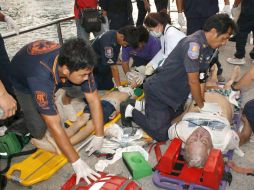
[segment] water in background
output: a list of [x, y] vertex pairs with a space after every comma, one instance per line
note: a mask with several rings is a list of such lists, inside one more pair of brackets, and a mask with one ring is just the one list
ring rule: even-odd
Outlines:
[[[74, 0], [0, 0], [0, 4], [3, 13], [7, 14], [13, 18], [16, 22], [20, 28], [35, 26], [44, 23], [57, 19], [62, 18], [73, 15]], [[49, 27], [11, 38], [5, 40], [6, 45], [9, 56], [11, 57], [22, 47], [26, 44], [32, 41], [39, 39], [44, 39], [58, 41], [56, 26], [49, 26]], [[76, 27], [74, 21], [69, 21], [61, 24], [63, 36], [64, 39], [76, 36]], [[0, 22], [0, 33], [4, 34], [11, 31], [6, 30], [6, 24]], [[177, 13], [173, 12], [171, 15], [172, 21], [174, 25], [178, 26], [177, 21]], [[133, 16], [135, 22], [137, 18], [137, 9], [135, 1], [133, 4]], [[171, 3], [170, 10], [176, 10], [175, 2]], [[151, 11], [153, 12], [156, 10], [154, 5], [154, 1], [150, 0], [152, 7]], [[221, 9], [223, 6], [223, 0], [219, 0]]]

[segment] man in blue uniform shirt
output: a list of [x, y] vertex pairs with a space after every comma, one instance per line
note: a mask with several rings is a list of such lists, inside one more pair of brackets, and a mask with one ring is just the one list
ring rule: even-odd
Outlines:
[[54, 94], [59, 87], [70, 86], [74, 84], [80, 87], [89, 105], [96, 132], [90, 143], [90, 153], [101, 148], [103, 141], [103, 117], [101, 103], [96, 88], [92, 72], [96, 63], [95, 54], [90, 46], [86, 45], [84, 41], [80, 39], [70, 39], [64, 43], [61, 49], [58, 44], [50, 41], [41, 40], [33, 42], [23, 47], [14, 57], [11, 62], [12, 67], [11, 74], [15, 91], [19, 102], [24, 114], [26, 126], [34, 138], [43, 138], [47, 127], [64, 155], [67, 157], [77, 175], [77, 183], [81, 177], [89, 183], [88, 177], [94, 180], [98, 174], [91, 169], [79, 156], [75, 149], [72, 146], [61, 124], [59, 115], [54, 102]]
[[119, 73], [117, 65], [116, 66], [118, 59], [119, 55], [121, 46], [125, 47], [129, 45], [134, 46], [138, 43], [139, 37], [138, 30], [133, 26], [126, 26], [118, 31], [112, 30], [104, 33], [95, 39], [92, 46], [97, 55], [98, 64], [93, 71], [98, 90], [108, 90], [114, 87], [114, 81], [117, 88], [118, 87], [119, 91], [124, 92], [131, 93], [131, 89], [127, 87], [122, 87], [121, 85]]
[[204, 101], [204, 97], [201, 88], [200, 82], [205, 82], [205, 77], [210, 65], [210, 60], [213, 55], [214, 49], [218, 48], [226, 43], [233, 31], [235, 27], [234, 21], [225, 14], [219, 14], [211, 17], [205, 22], [204, 30], [201, 30], [181, 40], [165, 61], [163, 66], [158, 68], [152, 76], [144, 83], [145, 103], [145, 115], [141, 112], [142, 107], [138, 101], [129, 100], [121, 104], [122, 121], [124, 125], [130, 125], [132, 120], [137, 124], [149, 135], [157, 141], [164, 141], [168, 139], [167, 132], [170, 126], [171, 121], [183, 112], [183, 106], [190, 92], [199, 109], [206, 111], [211, 112], [210, 104]]
[[[138, 84], [136, 85], [140, 85], [142, 84], [145, 77], [144, 72], [145, 67], [142, 68], [142, 66], [146, 66], [157, 53], [161, 48], [160, 40], [157, 38], [149, 34], [148, 30], [143, 26], [138, 26], [137, 29], [138, 30], [140, 35], [139, 42], [137, 47], [130, 47], [132, 46], [124, 47], [122, 49], [122, 66], [125, 74], [126, 74], [128, 81], [134, 81]], [[131, 70], [129, 63], [131, 57], [133, 59], [133, 63], [131, 66]]]

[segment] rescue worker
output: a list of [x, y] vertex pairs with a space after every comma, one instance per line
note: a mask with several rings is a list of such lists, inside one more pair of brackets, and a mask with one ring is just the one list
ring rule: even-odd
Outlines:
[[185, 34], [176, 28], [171, 25], [171, 20], [169, 16], [169, 15], [162, 11], [163, 12], [155, 13], [149, 13], [145, 19], [144, 23], [146, 27], [150, 32], [153, 36], [160, 38], [161, 47], [162, 47], [160, 50], [147, 65], [145, 74], [150, 76], [159, 65], [162, 66], [164, 61], [176, 46], [181, 39], [185, 37]]
[[[204, 25], [204, 23], [209, 17], [214, 15], [219, 12], [219, 9], [218, 0], [205, 0], [207, 1], [199, 0], [176, 0], [176, 2], [178, 13], [178, 22], [181, 27], [185, 26], [184, 14], [185, 14], [187, 22], [187, 35], [189, 35], [197, 31], [202, 29]], [[218, 54], [216, 57], [215, 55], [213, 62], [217, 63], [218, 71], [218, 78], [220, 82], [224, 82], [226, 80], [222, 76], [223, 69], [221, 68], [221, 64], [219, 61]], [[225, 5], [223, 9], [223, 12], [227, 13], [229, 16], [231, 13], [229, 1], [230, 0], [224, 0]]]
[[130, 88], [121, 86], [121, 84], [117, 63], [120, 51], [121, 46], [125, 47], [132, 44], [138, 44], [139, 37], [137, 29], [133, 26], [126, 26], [118, 31], [114, 30], [111, 30], [99, 36], [93, 41], [92, 46], [94, 50], [97, 55], [98, 60], [98, 64], [93, 71], [98, 90], [108, 90], [114, 87], [114, 85], [122, 92], [126, 92], [131, 94], [133, 90]]
[[[237, 21], [238, 26], [239, 30], [237, 34], [236, 35], [236, 51], [233, 58], [228, 58], [227, 61], [228, 63], [236, 65], [242, 65], [246, 63], [245, 58], [245, 48], [248, 36], [248, 35], [254, 28], [254, 13], [253, 8], [254, 4], [254, 0], [235, 0], [233, 7], [234, 8], [238, 7], [241, 2], [241, 12], [238, 20]], [[253, 61], [254, 59], [254, 46], [251, 52], [250, 51], [250, 56]]]
[[200, 83], [204, 83], [207, 77], [206, 73], [207, 73], [214, 50], [215, 49], [225, 44], [235, 28], [235, 24], [231, 18], [225, 14], [218, 14], [209, 18], [204, 25], [204, 30], [200, 30], [189, 36], [182, 39], [166, 59], [162, 67], [157, 69], [155, 74], [148, 78], [144, 84], [143, 84], [145, 96], [145, 115], [141, 112], [142, 106], [142, 102], [131, 100], [129, 100], [121, 104], [120, 110], [122, 117], [122, 121], [123, 125], [131, 126], [131, 121], [133, 121], [138, 125], [149, 135], [154, 139], [158, 141], [164, 141], [168, 139], [167, 132], [173, 119], [183, 112], [183, 106], [190, 92], [194, 101], [201, 110], [206, 111], [211, 109], [209, 103], [204, 102], [204, 97], [201, 91], [201, 87]]
[[33, 138], [41, 139], [44, 135], [47, 129], [48, 129], [61, 151], [66, 157], [72, 165], [77, 177], [76, 183], [82, 177], [89, 183], [89, 178], [95, 180], [100, 175], [95, 172], [81, 159], [68, 138], [61, 124], [60, 117], [54, 103], [54, 94], [58, 88], [66, 86], [70, 87], [74, 85], [78, 86], [82, 92], [90, 108], [94, 126], [96, 131], [87, 149], [90, 155], [101, 147], [103, 143], [103, 117], [101, 104], [93, 77], [92, 71], [96, 63], [95, 54], [91, 47], [86, 44], [83, 39], [70, 39], [65, 42], [61, 48], [58, 44], [50, 41], [40, 40], [33, 42], [23, 47], [13, 58], [11, 62], [12, 67], [11, 72], [12, 80], [16, 95], [24, 114], [27, 128]]
[[[139, 37], [139, 42], [136, 47], [130, 47], [132, 46], [124, 47], [122, 49], [122, 65], [124, 72], [125, 73], [130, 84], [135, 84], [135, 85], [131, 87], [136, 87], [136, 85], [140, 85], [142, 84], [144, 79], [145, 79], [144, 71], [145, 67], [150, 60], [160, 51], [161, 47], [159, 39], [156, 37], [152, 36], [144, 26], [137, 26], [137, 28], [139, 32], [140, 38]], [[130, 64], [130, 58], [132, 58], [133, 62], [131, 66]]]

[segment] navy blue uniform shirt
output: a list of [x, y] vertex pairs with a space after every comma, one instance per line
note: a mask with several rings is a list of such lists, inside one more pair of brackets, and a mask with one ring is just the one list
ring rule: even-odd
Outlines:
[[[35, 101], [38, 112], [42, 114], [49, 115], [53, 115], [57, 114], [57, 110], [54, 101], [54, 95], [57, 89], [63, 86], [71, 86], [72, 84], [68, 81], [64, 83], [60, 79], [58, 71], [58, 64], [59, 44], [53, 42], [42, 40], [38, 40], [27, 45], [22, 48], [13, 58], [11, 62], [11, 75], [13, 82], [15, 88], [29, 94], [31, 94]], [[91, 74], [88, 80], [83, 82], [81, 85], [82, 92], [92, 92], [97, 89], [94, 81], [93, 74]]]
[[218, 0], [185, 0], [183, 1], [184, 5], [184, 12], [187, 18], [204, 18], [209, 17], [219, 12]]
[[202, 72], [207, 71], [210, 62], [210, 58], [212, 57], [214, 50], [208, 46], [207, 41], [205, 35], [203, 31], [199, 30], [191, 35], [182, 39], [171, 53], [166, 59], [162, 67], [160, 67], [156, 70], [154, 75], [149, 78], [146, 83], [150, 84], [150, 88], [152, 91], [152, 93], [156, 93], [156, 97], [158, 97], [160, 101], [166, 104], [175, 110], [177, 110], [184, 102], [187, 98], [190, 92], [190, 88], [188, 82], [188, 78], [187, 73]]
[[109, 66], [116, 63], [119, 55], [120, 49], [121, 46], [117, 43], [116, 35], [117, 31], [113, 30], [111, 30], [104, 33], [99, 36], [93, 41], [92, 46], [98, 57], [99, 62], [98, 63], [98, 67], [102, 66]]

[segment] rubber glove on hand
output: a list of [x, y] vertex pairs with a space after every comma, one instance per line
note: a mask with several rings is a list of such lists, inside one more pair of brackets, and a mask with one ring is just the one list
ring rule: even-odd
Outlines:
[[76, 174], [76, 183], [77, 185], [82, 177], [89, 185], [91, 183], [89, 179], [89, 178], [93, 180], [94, 181], [98, 180], [97, 179], [96, 177], [100, 177], [100, 174], [99, 174], [93, 170], [80, 158], [78, 160], [73, 163], [72, 164], [73, 169]]
[[229, 15], [230, 17], [231, 13], [230, 5], [225, 5], [222, 11], [223, 12]]
[[239, 105], [237, 101], [238, 98], [239, 100], [240, 96], [240, 91], [236, 91], [232, 90], [231, 93], [230, 93], [228, 98], [229, 102], [237, 107], [239, 107]]
[[[131, 70], [130, 72], [127, 72], [126, 75], [129, 85], [130, 84], [134, 81], [135, 77], [135, 72], [134, 74]], [[120, 91], [120, 90], [119, 89], [119, 91]]]
[[178, 13], [178, 22], [181, 27], [185, 26], [185, 22], [184, 13], [182, 12], [183, 13]]
[[103, 136], [99, 136], [93, 135], [93, 138], [91, 138], [91, 141], [85, 151], [87, 152], [89, 151], [88, 155], [90, 156], [91, 154], [97, 150], [100, 150], [102, 148], [103, 142], [104, 137]]
[[126, 87], [120, 86], [119, 85], [118, 90], [121, 92], [128, 93], [131, 97], [134, 93], [134, 90], [130, 87]]
[[149, 62], [146, 66], [145, 75], [149, 75], [148, 76], [153, 74], [153, 73], [155, 69], [153, 68], [152, 64], [149, 64]]
[[237, 21], [240, 15], [241, 11], [241, 6], [238, 5], [237, 7], [232, 7], [231, 12], [231, 13], [233, 17], [235, 22]]
[[200, 107], [200, 112], [203, 113], [208, 113], [217, 114], [221, 114], [222, 110], [221, 112], [221, 108], [218, 103], [216, 103], [204, 102], [204, 105], [201, 109]]
[[136, 74], [135, 80], [138, 85], [142, 85], [144, 81], [145, 77], [146, 76], [136, 71], [133, 71], [137, 73]]
[[7, 28], [10, 29], [14, 29], [17, 34], [19, 34], [19, 29], [16, 23], [12, 18], [7, 15], [6, 16], [5, 14], [4, 19], [7, 24]]

